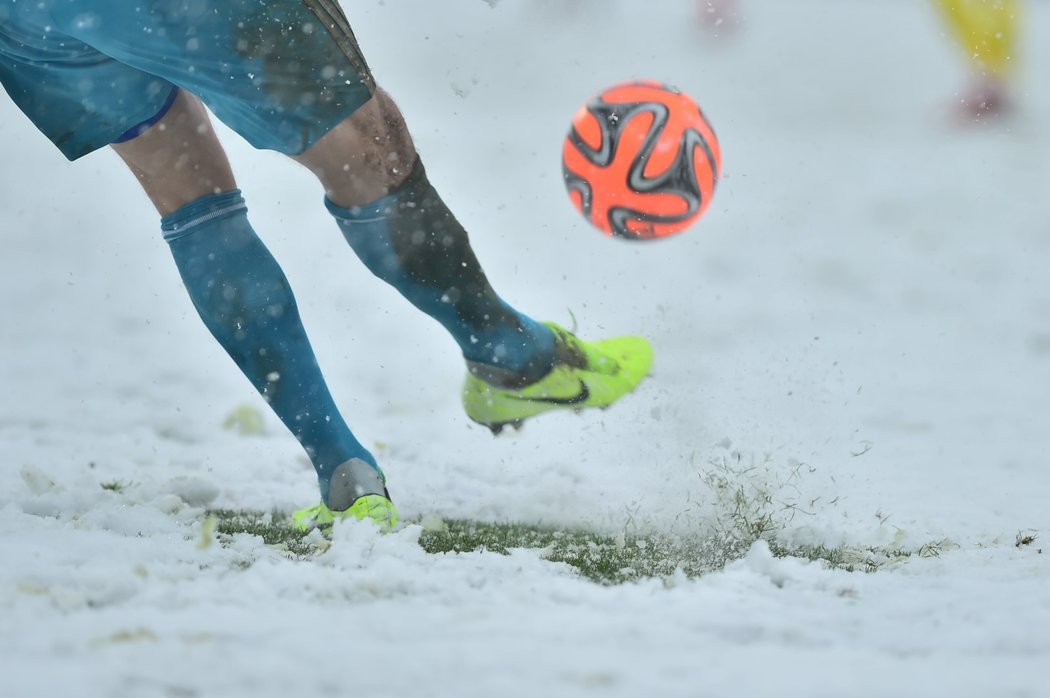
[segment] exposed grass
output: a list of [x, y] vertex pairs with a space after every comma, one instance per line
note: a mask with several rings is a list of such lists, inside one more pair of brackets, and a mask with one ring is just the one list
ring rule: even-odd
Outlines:
[[[636, 524], [632, 515], [620, 535], [609, 535], [581, 529], [566, 530], [526, 523], [496, 523], [468, 520], [425, 521], [419, 544], [431, 554], [483, 551], [502, 555], [513, 549], [537, 549], [546, 560], [568, 564], [585, 577], [599, 584], [618, 584], [646, 578], [665, 578], [679, 573], [692, 578], [720, 569], [745, 555], [756, 541], [765, 540], [774, 556], [819, 561], [834, 569], [872, 572], [910, 557], [935, 557], [954, 544], [947, 540], [930, 542], [915, 549], [888, 546], [863, 548], [789, 544], [782, 536], [797, 516], [813, 516], [818, 508], [834, 506], [836, 501], [805, 500], [799, 480], [811, 471], [805, 464], [796, 462], [779, 468], [767, 458], [747, 460], [735, 452], [698, 468], [701, 484], [707, 489], [699, 515], [684, 515], [680, 528], [688, 533], [653, 533], [658, 527]], [[235, 533], [249, 533], [301, 560], [322, 554], [329, 547], [326, 539], [297, 530], [286, 513], [218, 510], [209, 514], [220, 541]], [[882, 526], [890, 516], [880, 511], [873, 514]], [[1018, 545], [1028, 544], [1035, 536], [1018, 537]]]
[[312, 557], [320, 551], [315, 542], [306, 539], [307, 533], [293, 526], [289, 515], [279, 512], [266, 512], [251, 510], [237, 510], [222, 509], [209, 512], [209, 518], [214, 517], [214, 529], [221, 542], [224, 538], [241, 532], [261, 537], [267, 545], [286, 551], [293, 557], [302, 558]]
[[[504, 553], [513, 548], [539, 548], [545, 559], [566, 563], [576, 568], [583, 576], [601, 584], [616, 584], [652, 577], [666, 577], [679, 573], [692, 578], [721, 569], [727, 564], [742, 557], [760, 537], [728, 539], [719, 535], [690, 538], [657, 534], [608, 536], [582, 531], [564, 531], [521, 524], [493, 524], [474, 521], [446, 521], [446, 530], [425, 532], [419, 541], [426, 551], [434, 553], [482, 550]], [[775, 557], [793, 557], [822, 562], [831, 567], [848, 571], [875, 571], [887, 564], [901, 561], [914, 555], [925, 556], [924, 549], [949, 545], [945, 540], [916, 550], [883, 547], [860, 548], [815, 546], [791, 546], [780, 543], [775, 537], [764, 536]]]
[[426, 530], [420, 538], [420, 545], [430, 553], [465, 552], [479, 550], [504, 553], [516, 548], [540, 549], [544, 559], [565, 563], [577, 569], [584, 576], [601, 584], [616, 584], [648, 577], [667, 577], [679, 570], [688, 576], [695, 577], [722, 567], [729, 559], [724, 548], [713, 541], [704, 544], [667, 537], [630, 535], [608, 536], [581, 530], [563, 530], [518, 523], [491, 523], [463, 520], [445, 521], [441, 530]]
[[[480, 551], [505, 555], [512, 549], [538, 549], [545, 559], [570, 565], [586, 578], [601, 584], [618, 584], [646, 578], [664, 578], [676, 574], [695, 577], [723, 568], [726, 564], [743, 556], [757, 537], [748, 542], [740, 538], [731, 541], [718, 537], [689, 539], [655, 534], [608, 536], [582, 530], [563, 530], [521, 523], [494, 523], [465, 520], [446, 520], [422, 533], [419, 544], [428, 552], [436, 554]], [[326, 543], [293, 527], [289, 516], [279, 512], [217, 510], [210, 513], [220, 540], [238, 532], [260, 536], [267, 544], [286, 552], [293, 558], [306, 559], [324, 553]], [[916, 550], [872, 548], [863, 549], [831, 548], [820, 546], [785, 546], [767, 538], [772, 552], [777, 557], [791, 556], [822, 561], [830, 567], [852, 571], [874, 571], [886, 564], [915, 555], [926, 556], [925, 548]]]

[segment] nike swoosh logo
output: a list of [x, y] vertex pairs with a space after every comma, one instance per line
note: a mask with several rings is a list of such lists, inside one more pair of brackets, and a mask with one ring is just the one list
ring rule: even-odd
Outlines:
[[534, 402], [558, 405], [574, 405], [586, 402], [590, 396], [590, 392], [586, 383], [580, 379], [580, 389], [577, 394], [569, 397], [560, 398], [554, 397], [523, 397], [511, 396], [512, 399], [529, 402]]

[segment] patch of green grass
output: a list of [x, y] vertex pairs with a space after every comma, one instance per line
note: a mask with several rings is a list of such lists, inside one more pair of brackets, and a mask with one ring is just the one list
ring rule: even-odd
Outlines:
[[[715, 536], [691, 538], [653, 534], [609, 536], [582, 530], [564, 530], [523, 523], [493, 523], [469, 520], [445, 520], [438, 526], [430, 526], [421, 534], [420, 545], [431, 554], [475, 552], [505, 554], [514, 549], [537, 549], [544, 559], [569, 565], [586, 578], [603, 585], [619, 584], [647, 578], [666, 578], [678, 573], [693, 578], [721, 569], [727, 564], [742, 557], [757, 538]], [[279, 512], [215, 510], [208, 515], [215, 517], [218, 540], [239, 532], [259, 536], [269, 545], [287, 552], [294, 559], [309, 559], [321, 553], [328, 547], [293, 526], [289, 515]], [[790, 556], [823, 562], [830, 567], [851, 571], [874, 571], [885, 565], [915, 555], [926, 556], [923, 549], [914, 550], [879, 548], [855, 549], [814, 546], [786, 546], [767, 536], [771, 551], [777, 558]], [[752, 537], [758, 529], [750, 528]]]
[[442, 530], [425, 530], [420, 539], [421, 546], [429, 553], [487, 551], [505, 554], [510, 550], [518, 548], [539, 549], [546, 560], [565, 563], [577, 569], [581, 575], [601, 584], [615, 584], [651, 577], [667, 577], [680, 570], [689, 576], [698, 576], [723, 566], [727, 560], [714, 545], [707, 549], [670, 538], [662, 539], [655, 536], [609, 536], [581, 530], [563, 530], [519, 523], [490, 523], [466, 520], [444, 521]]
[[929, 551], [950, 546], [949, 540], [931, 543], [916, 549], [881, 547], [852, 548], [815, 545], [787, 545], [768, 535], [757, 535], [754, 528], [748, 529], [751, 535], [727, 537], [717, 534], [706, 537], [685, 537], [656, 534], [609, 536], [579, 530], [564, 531], [524, 524], [498, 524], [459, 520], [445, 521], [445, 531], [424, 531], [419, 543], [430, 553], [482, 551], [505, 553], [514, 548], [540, 549], [543, 558], [573, 566], [582, 576], [601, 584], [618, 584], [646, 578], [664, 578], [679, 574], [694, 578], [724, 568], [727, 564], [743, 557], [759, 538], [766, 540], [774, 557], [794, 557], [824, 563], [827, 567], [849, 571], [874, 572], [886, 565], [902, 561], [914, 555], [930, 557]]
[[[838, 498], [827, 501], [806, 497], [800, 481], [814, 470], [802, 462], [774, 463], [769, 455], [758, 458], [733, 451], [696, 468], [704, 490], [698, 513], [684, 512], [672, 531], [660, 532], [660, 527], [637, 519], [637, 510], [629, 511], [622, 533], [611, 535], [580, 529], [562, 530], [547, 526], [524, 523], [494, 523], [470, 520], [424, 521], [419, 545], [430, 554], [477, 552], [505, 554], [514, 549], [535, 549], [546, 560], [568, 564], [589, 580], [608, 585], [681, 574], [693, 578], [715, 571], [746, 555], [756, 541], [764, 540], [775, 557], [793, 557], [820, 562], [834, 569], [871, 572], [911, 557], [936, 557], [954, 544], [947, 540], [931, 542], [914, 549], [889, 546], [864, 548], [790, 544], [784, 531], [794, 530], [796, 517], [814, 516], [818, 510], [836, 506]], [[302, 559], [322, 554], [329, 544], [323, 537], [310, 536], [295, 528], [285, 513], [220, 510], [212, 512], [219, 540], [239, 532], [261, 536], [267, 544], [287, 551], [290, 556]], [[891, 516], [878, 510], [874, 515], [883, 527]], [[1035, 539], [1018, 537], [1019, 546]]]
[[261, 537], [265, 544], [287, 552], [292, 556], [298, 558], [313, 557], [320, 550], [315, 543], [306, 539], [307, 533], [294, 526], [289, 515], [279, 511], [265, 512], [254, 510], [239, 510], [221, 509], [209, 511], [208, 516], [215, 519], [215, 531], [221, 543], [233, 534], [244, 533]]

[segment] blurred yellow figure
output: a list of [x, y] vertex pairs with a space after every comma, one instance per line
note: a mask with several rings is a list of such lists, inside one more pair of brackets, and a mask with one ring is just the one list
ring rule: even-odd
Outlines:
[[976, 118], [998, 115], [1008, 107], [1008, 87], [1016, 62], [1016, 47], [1019, 22], [1019, 2], [1015, 0], [935, 0], [957, 40], [966, 52], [972, 69], [974, 83], [961, 100], [964, 111]]

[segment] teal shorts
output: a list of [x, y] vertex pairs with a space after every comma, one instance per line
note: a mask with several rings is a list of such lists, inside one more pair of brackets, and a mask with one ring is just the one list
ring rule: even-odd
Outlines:
[[165, 111], [179, 87], [198, 96], [220, 120], [256, 147], [291, 154], [303, 152], [372, 97], [376, 85], [345, 17], [335, 0], [0, 0], [0, 81], [14, 102], [70, 160], [134, 135]]

